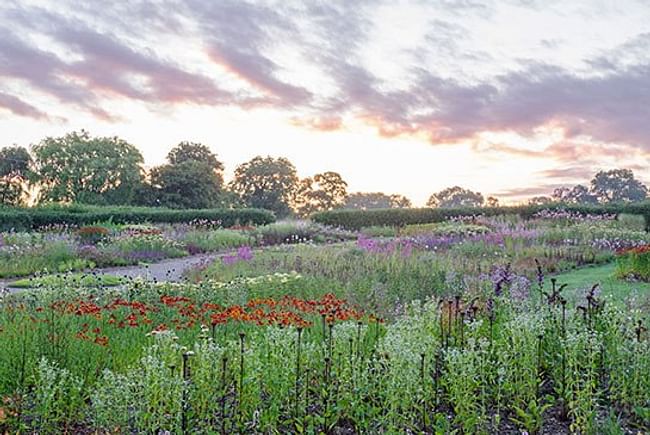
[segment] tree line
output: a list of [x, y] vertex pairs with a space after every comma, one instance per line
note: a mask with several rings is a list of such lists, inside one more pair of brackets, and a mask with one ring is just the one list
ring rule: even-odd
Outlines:
[[411, 202], [405, 196], [380, 193], [348, 193], [347, 184], [340, 174], [330, 171], [303, 178], [298, 177], [295, 166], [287, 159], [282, 157], [258, 156], [236, 167], [233, 180], [227, 184], [224, 179], [224, 164], [205, 144], [190, 142], [181, 142], [168, 153], [164, 164], [145, 170], [143, 156], [135, 146], [117, 137], [94, 137], [84, 130], [59, 137], [47, 137], [29, 148], [13, 146], [0, 149], [0, 204], [6, 206], [20, 206], [30, 202], [41, 205], [51, 203], [75, 203], [105, 205], [135, 205], [177, 208], [227, 208], [250, 207], [271, 210], [281, 217], [292, 214], [305, 216], [314, 212], [343, 207], [360, 208], [380, 208], [411, 207]]
[[[312, 177], [300, 178], [293, 163], [282, 157], [258, 156], [236, 167], [233, 179], [227, 184], [224, 179], [224, 165], [205, 144], [183, 141], [170, 150], [163, 165], [145, 170], [143, 156], [135, 146], [117, 137], [94, 137], [83, 130], [58, 137], [47, 137], [31, 147], [12, 146], [0, 149], [0, 205], [23, 206], [30, 197], [35, 204], [60, 203], [80, 203], [84, 204], [162, 206], [172, 208], [227, 208], [250, 207], [270, 210], [280, 217], [291, 215], [306, 216], [315, 212], [341, 208], [370, 209], [411, 207], [411, 201], [402, 195], [373, 192], [348, 193], [347, 184], [340, 174], [330, 171], [317, 174]], [[644, 200], [649, 189], [635, 178], [630, 169], [597, 172], [589, 187], [582, 185], [556, 189], [551, 197], [537, 197], [530, 199], [533, 204], [560, 202], [575, 204], [590, 204]], [[497, 207], [499, 200], [491, 196], [486, 199], [482, 194], [454, 185], [432, 195], [426, 205], [433, 207]]]
[[[570, 187], [566, 186], [555, 188], [550, 196], [534, 196], [527, 201], [528, 205], [564, 204], [581, 205], [592, 205], [643, 201], [648, 198], [649, 188], [635, 177], [633, 171], [629, 169], [613, 169], [611, 170], [601, 170], [594, 175], [588, 186], [581, 184]], [[427, 206], [432, 207], [454, 208], [471, 207], [499, 207], [499, 200], [491, 195], [486, 200], [481, 193], [457, 186], [453, 186], [433, 194], [427, 202]]]

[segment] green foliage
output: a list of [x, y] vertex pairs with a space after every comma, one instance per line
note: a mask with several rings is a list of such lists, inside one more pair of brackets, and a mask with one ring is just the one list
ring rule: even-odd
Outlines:
[[484, 198], [482, 194], [478, 192], [473, 192], [467, 189], [458, 186], [454, 186], [443, 190], [432, 195], [427, 202], [427, 206], [433, 207], [446, 208], [471, 207], [478, 207], [482, 206], [484, 202]]
[[142, 168], [143, 158], [136, 147], [117, 137], [92, 137], [84, 130], [56, 138], [48, 137], [33, 147], [36, 169], [39, 176], [40, 202], [75, 202], [93, 204], [129, 204], [133, 199], [135, 190], [142, 182]]
[[611, 203], [631, 201], [641, 201], [647, 198], [648, 188], [635, 178], [632, 170], [626, 169], [615, 169], [617, 170], [600, 171], [595, 175], [591, 182], [591, 190], [596, 198], [602, 203]]
[[294, 197], [298, 182], [296, 170], [293, 164], [285, 158], [277, 158], [257, 156], [251, 160], [238, 166], [235, 171], [234, 178], [230, 185], [231, 190], [239, 195], [244, 203], [249, 207], [260, 208], [273, 211], [278, 216], [287, 216], [290, 212], [290, 206]]
[[169, 163], [152, 169], [149, 175], [149, 188], [141, 192], [143, 202], [152, 205], [161, 205], [173, 208], [208, 208], [220, 205], [223, 188], [223, 165], [211, 151], [205, 145], [187, 142], [182, 142], [170, 151], [167, 157]]
[[359, 209], [363, 210], [372, 209], [403, 208], [408, 208], [412, 206], [411, 201], [407, 198], [401, 195], [395, 194], [389, 195], [379, 192], [364, 193], [362, 192], [357, 192], [348, 195], [344, 204], [344, 208], [349, 209]]
[[590, 191], [590, 189], [585, 186], [579, 184], [571, 188], [566, 187], [556, 188], [553, 193], [553, 200], [559, 202], [569, 204], [589, 204], [593, 205], [598, 204], [598, 197]]
[[107, 287], [120, 285], [124, 281], [120, 278], [115, 276], [102, 274], [100, 275], [76, 273], [68, 273], [64, 274], [47, 275], [23, 279], [11, 282], [8, 287], [18, 288], [53, 287], [61, 287], [65, 286], [72, 287], [94, 287], [105, 286]]
[[257, 227], [252, 234], [255, 238], [258, 245], [265, 246], [283, 244], [292, 244], [310, 242], [324, 243], [325, 242], [338, 242], [355, 238], [355, 235], [346, 231], [327, 227], [323, 225], [306, 221], [290, 220], [286, 220], [263, 226]]
[[160, 208], [132, 207], [99, 207], [75, 205], [67, 207], [63, 206], [56, 206], [32, 208], [10, 208], [0, 209], [0, 230], [23, 229], [34, 229], [51, 225], [62, 224], [76, 226], [81, 226], [109, 220], [116, 224], [137, 223], [166, 223], [189, 222], [196, 220], [207, 220], [214, 221], [224, 227], [242, 224], [263, 225], [274, 221], [274, 216], [270, 211], [251, 209], [207, 209], [195, 210], [191, 209], [175, 210]]
[[472, 236], [486, 233], [492, 231], [487, 227], [482, 225], [458, 223], [442, 222], [443, 223], [422, 224], [408, 225], [398, 231], [401, 236], [412, 236], [422, 234], [426, 234], [450, 236]]
[[[208, 432], [245, 433], [337, 433], [350, 426], [360, 433], [511, 433], [514, 425], [530, 434], [550, 431], [544, 425], [550, 403], [566, 407], [567, 423], [555, 422], [574, 433], [599, 433], [604, 425], [614, 434], [619, 425], [648, 432], [647, 404], [650, 399], [650, 342], [632, 335], [637, 315], [617, 306], [592, 311], [589, 317], [554, 305], [536, 305], [530, 311], [504, 298], [492, 299], [493, 306], [461, 317], [471, 300], [462, 297], [456, 310], [454, 301], [404, 302], [402, 313], [389, 323], [337, 319], [328, 326], [314, 313], [314, 324], [302, 328], [261, 325], [233, 319], [212, 328], [184, 324], [200, 307], [257, 304], [270, 298], [281, 300], [283, 295], [304, 293], [318, 299], [321, 290], [299, 276], [270, 275], [227, 282], [210, 281], [199, 284], [168, 284], [134, 283], [123, 289], [41, 288], [36, 292], [14, 295], [0, 303], [0, 347], [0, 394], [18, 401], [5, 400], [1, 406], [15, 416], [7, 428], [10, 433], [24, 427], [38, 433], [57, 433], [75, 430], [183, 433], [184, 428]], [[118, 323], [134, 314], [137, 320], [133, 326]], [[613, 409], [626, 417], [612, 422]], [[544, 393], [543, 377], [554, 387]], [[66, 305], [68, 313], [62, 313], [54, 307]], [[598, 416], [611, 414], [604, 423]], [[170, 330], [156, 329], [165, 324]]]
[[361, 228], [360, 233], [368, 237], [394, 237], [398, 235], [398, 231], [395, 227], [389, 226], [372, 226], [368, 227]]
[[304, 217], [318, 211], [330, 210], [341, 206], [347, 195], [347, 184], [337, 172], [326, 172], [321, 174], [316, 174], [313, 178], [309, 177], [301, 180], [297, 185], [293, 203], [293, 207], [298, 215]]
[[650, 245], [631, 249], [619, 255], [616, 262], [617, 267], [616, 271], [618, 278], [639, 280], [647, 282], [650, 282]]
[[37, 243], [12, 244], [12, 250], [4, 250], [0, 251], [0, 277], [9, 277], [30, 275], [39, 272], [64, 272], [68, 270], [81, 270], [91, 266], [91, 263], [78, 259], [73, 245], [67, 241], [57, 241], [50, 243], [43, 243], [35, 241]]
[[646, 222], [646, 230], [650, 229], [650, 202], [627, 204], [614, 204], [602, 206], [562, 205], [557, 204], [547, 205], [532, 205], [526, 206], [474, 208], [429, 208], [358, 210], [340, 209], [317, 213], [311, 216], [312, 220], [327, 225], [355, 230], [371, 226], [392, 226], [401, 227], [406, 225], [442, 222], [452, 217], [484, 215], [488, 216], [511, 215], [518, 215], [526, 219], [530, 218], [538, 212], [545, 209], [556, 210], [561, 209], [583, 214], [617, 214], [621, 213], [643, 215]]
[[201, 231], [195, 230], [189, 231], [183, 236], [181, 240], [191, 253], [195, 253], [212, 251], [216, 251], [243, 246], [251, 244], [251, 236], [245, 234], [239, 231], [218, 229], [218, 230]]
[[218, 204], [223, 181], [221, 175], [216, 173], [207, 163], [196, 161], [185, 161], [172, 165], [166, 165], [155, 168], [151, 171], [150, 178], [157, 204], [173, 208], [209, 208]]
[[15, 146], [0, 149], [0, 205], [4, 205], [17, 206], [22, 204], [26, 191], [26, 185], [33, 177], [33, 173], [32, 168], [33, 164], [32, 159], [29, 153], [25, 148]]

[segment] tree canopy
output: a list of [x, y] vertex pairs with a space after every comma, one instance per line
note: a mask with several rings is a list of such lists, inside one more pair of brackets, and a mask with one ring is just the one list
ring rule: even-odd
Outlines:
[[224, 166], [222, 162], [219, 161], [217, 155], [210, 150], [210, 148], [203, 144], [194, 142], [183, 141], [169, 151], [167, 158], [169, 164], [175, 165], [190, 161], [203, 162], [212, 168], [216, 172], [220, 172], [224, 170]]
[[602, 203], [640, 201], [646, 199], [648, 192], [648, 188], [635, 178], [632, 170], [628, 169], [616, 169], [607, 171], [599, 171], [591, 181], [591, 193]]
[[555, 189], [552, 195], [552, 199], [555, 201], [570, 204], [598, 204], [598, 199], [596, 195], [592, 194], [588, 187], [578, 184], [571, 188], [563, 187]]
[[154, 168], [150, 171], [149, 178], [150, 188], [143, 191], [143, 202], [149, 205], [162, 205], [174, 208], [208, 208], [220, 205], [223, 198], [223, 165], [215, 154], [206, 146], [202, 144], [189, 142], [181, 142], [168, 153], [167, 157], [168, 163]]
[[458, 186], [454, 186], [445, 189], [432, 195], [427, 202], [427, 205], [431, 207], [445, 208], [464, 207], [478, 207], [482, 206], [484, 202], [484, 198], [481, 193], [472, 191]]
[[370, 192], [366, 193], [362, 192], [358, 192], [348, 195], [344, 203], [344, 208], [357, 209], [376, 209], [399, 208], [408, 208], [412, 205], [410, 200], [404, 196], [397, 194], [388, 195], [380, 192]]
[[287, 216], [290, 212], [292, 203], [299, 181], [295, 167], [288, 159], [282, 157], [278, 158], [258, 156], [238, 166], [235, 171], [234, 178], [230, 184], [230, 189], [239, 195], [246, 206], [266, 209], [275, 212], [278, 217]]
[[0, 150], [0, 205], [21, 205], [26, 192], [26, 184], [33, 175], [32, 168], [33, 162], [28, 150], [23, 147], [15, 146], [4, 148]]
[[79, 132], [73, 132], [61, 137], [48, 137], [33, 147], [36, 169], [38, 173], [40, 190], [39, 197], [41, 201], [72, 202], [95, 204], [127, 204], [132, 202], [136, 190], [142, 181], [143, 173], [142, 168], [143, 158], [136, 147], [117, 137], [91, 137], [89, 133], [83, 130]]
[[308, 177], [300, 181], [297, 185], [294, 200], [294, 208], [297, 214], [301, 216], [307, 216], [314, 212], [330, 210], [339, 207], [343, 204], [347, 194], [347, 184], [339, 174], [335, 172], [327, 172], [316, 174], [313, 178]]

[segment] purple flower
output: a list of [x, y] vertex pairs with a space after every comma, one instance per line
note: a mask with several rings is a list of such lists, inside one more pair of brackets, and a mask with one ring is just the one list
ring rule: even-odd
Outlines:
[[252, 249], [248, 246], [242, 246], [234, 253], [223, 256], [222, 259], [223, 264], [229, 266], [233, 265], [241, 261], [249, 261], [253, 259], [253, 253]]
[[511, 270], [511, 266], [512, 265], [508, 264], [504, 266], [496, 266], [492, 272], [491, 279], [494, 285], [495, 295], [499, 297], [502, 293], [504, 285], [510, 285], [512, 281], [515, 277]]
[[249, 261], [253, 259], [253, 253], [252, 249], [248, 246], [243, 246], [239, 248], [238, 249], [237, 254], [237, 258], [240, 260], [245, 261]]

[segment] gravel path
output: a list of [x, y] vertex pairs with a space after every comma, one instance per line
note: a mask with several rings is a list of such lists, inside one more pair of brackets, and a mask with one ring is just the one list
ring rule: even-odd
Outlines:
[[[224, 252], [218, 253], [201, 254], [190, 256], [163, 260], [159, 262], [145, 265], [138, 265], [119, 267], [92, 269], [97, 273], [129, 278], [134, 278], [141, 277], [150, 280], [173, 282], [178, 282], [182, 280], [183, 274], [191, 269], [205, 265], [224, 255]], [[8, 287], [8, 284], [22, 278], [11, 278], [13, 279], [0, 280], [0, 290], [7, 290], [10, 292], [21, 290]]]

